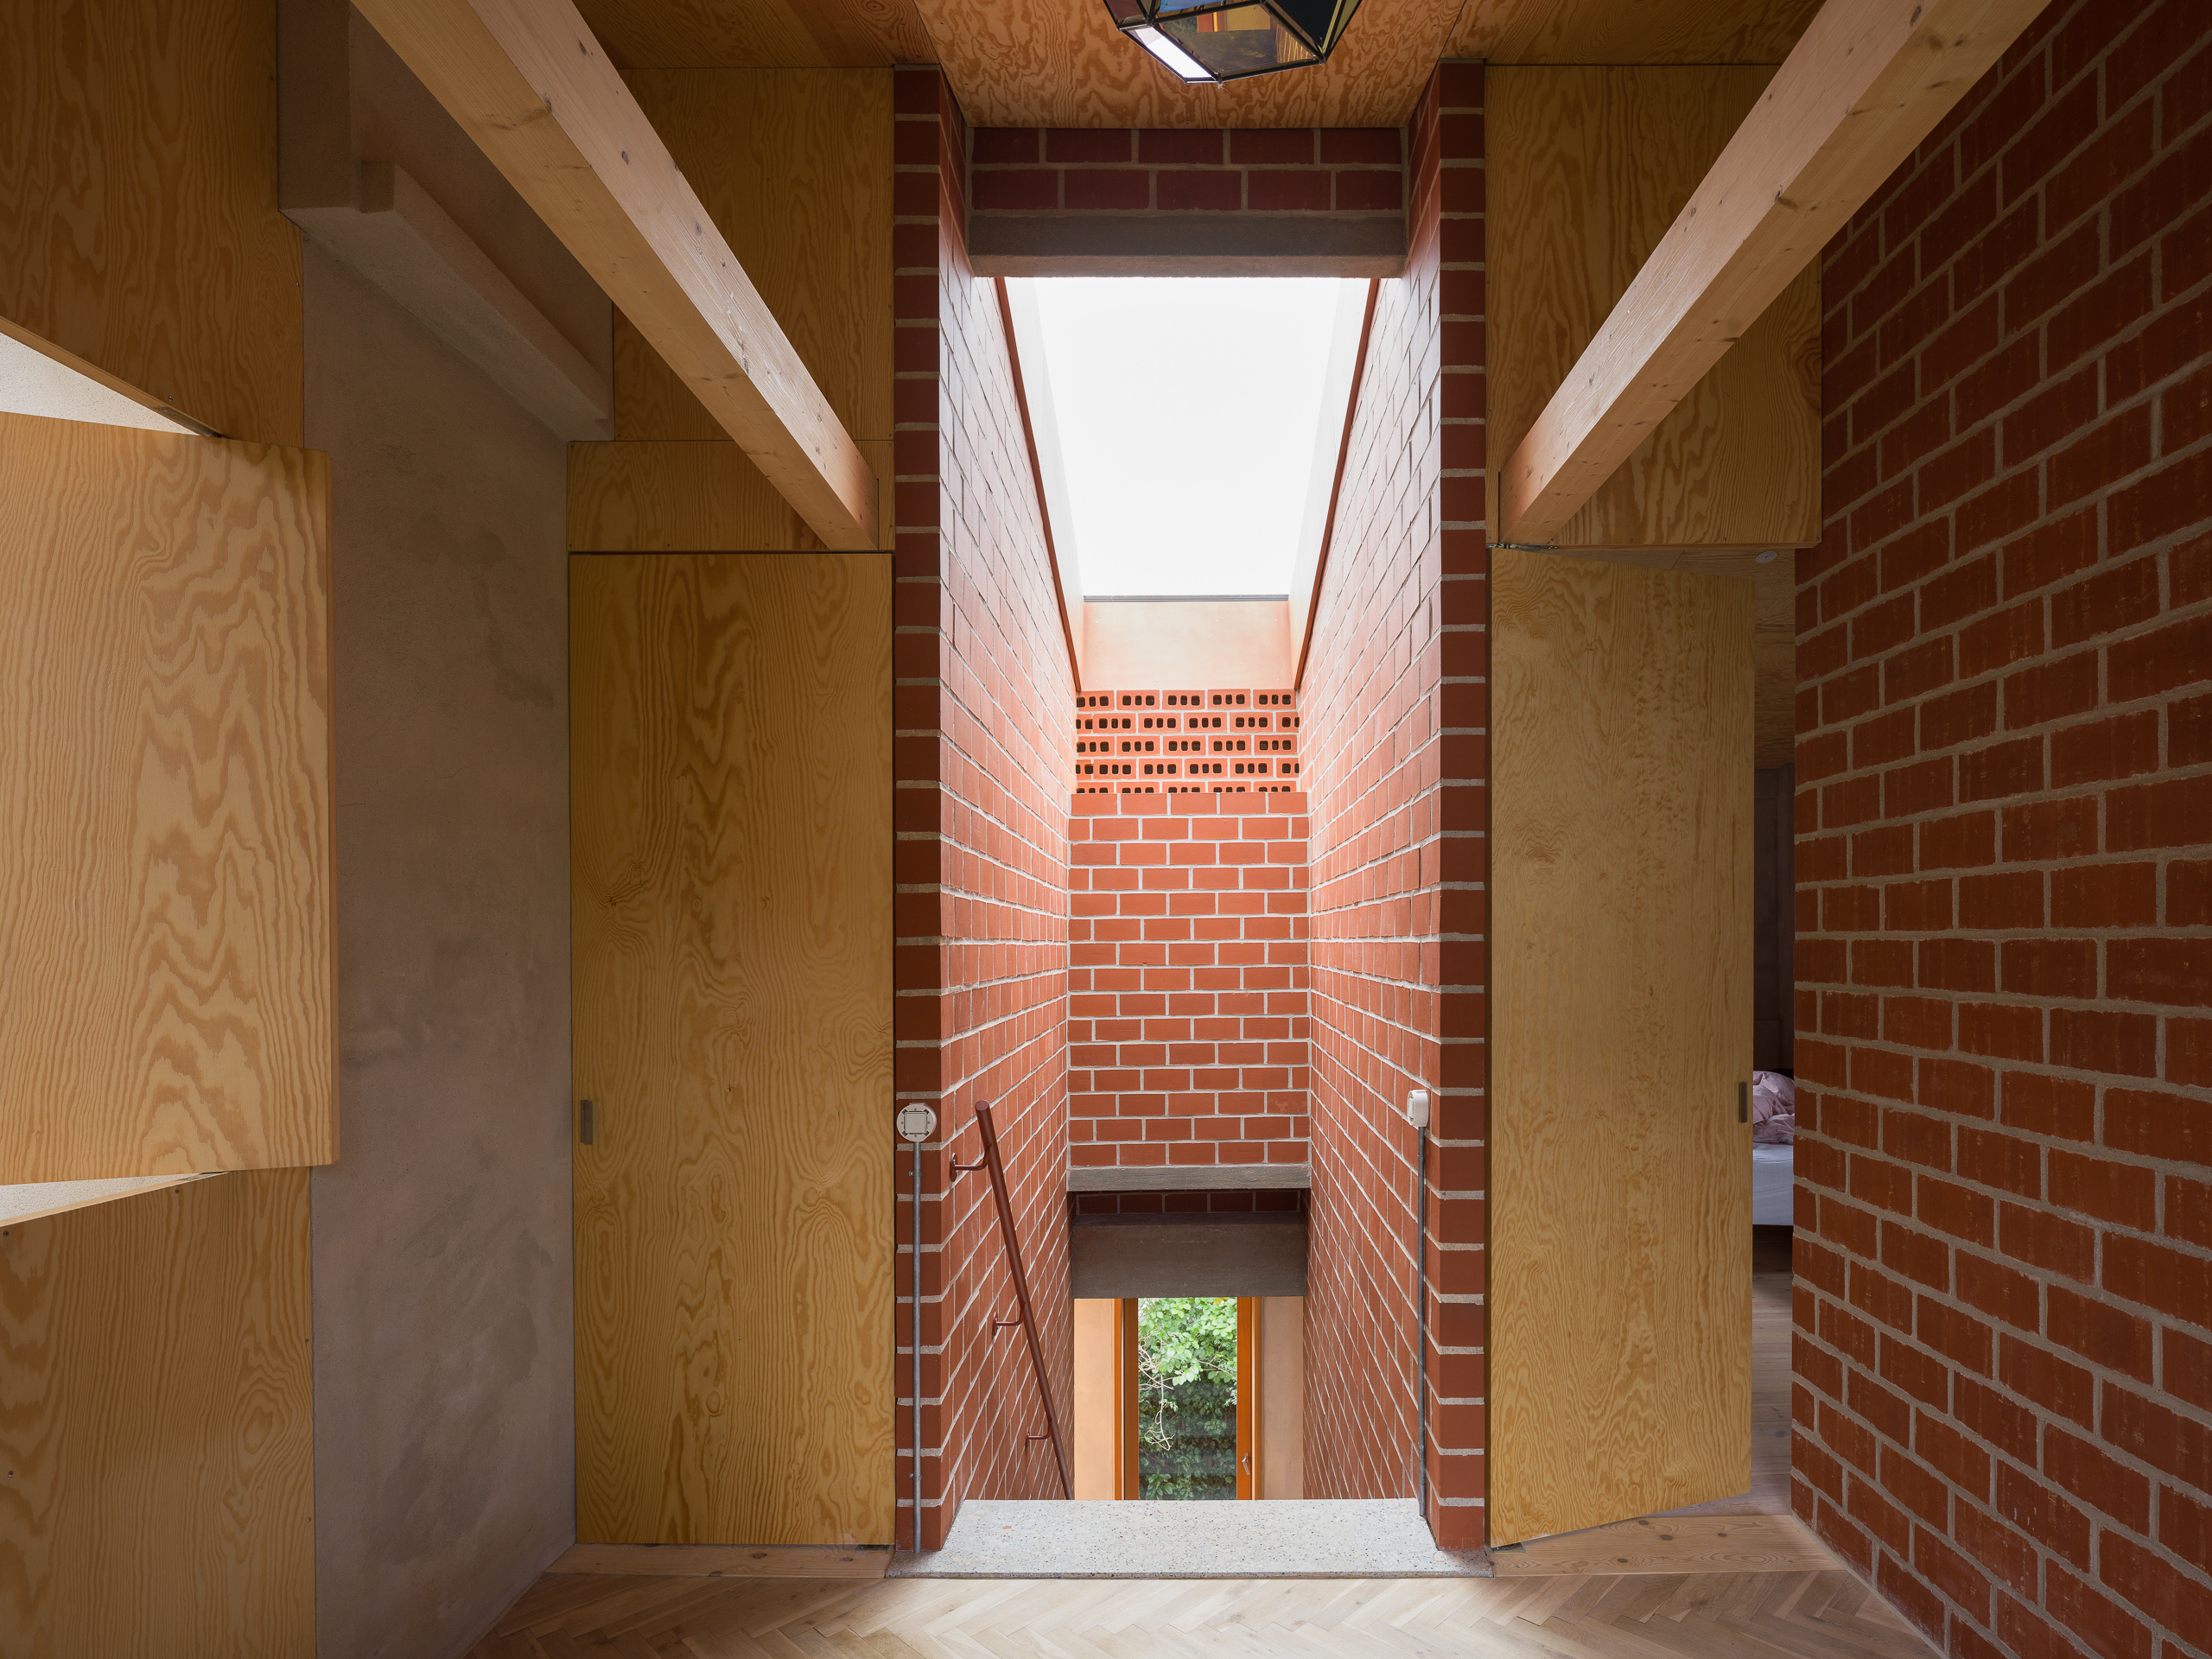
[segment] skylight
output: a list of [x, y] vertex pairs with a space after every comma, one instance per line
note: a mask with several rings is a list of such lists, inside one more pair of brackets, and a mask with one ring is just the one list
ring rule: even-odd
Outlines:
[[1344, 291], [1366, 286], [1326, 278], [1058, 278], [1031, 282], [1047, 390], [1071, 523], [1054, 531], [1077, 546], [1085, 596], [1287, 594], [1306, 528], [1317, 459], [1317, 437], [1325, 426], [1330, 467], [1344, 416], [1342, 387], [1326, 410], [1332, 346]]

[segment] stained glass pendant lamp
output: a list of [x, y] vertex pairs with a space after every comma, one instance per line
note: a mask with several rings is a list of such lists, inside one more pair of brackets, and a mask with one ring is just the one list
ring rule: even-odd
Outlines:
[[1104, 0], [1116, 25], [1184, 80], [1192, 82], [1219, 82], [1325, 62], [1341, 38], [1361, 0]]

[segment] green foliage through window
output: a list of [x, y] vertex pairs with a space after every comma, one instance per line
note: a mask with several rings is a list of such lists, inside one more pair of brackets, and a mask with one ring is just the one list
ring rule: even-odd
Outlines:
[[1145, 1299], [1139, 1303], [1137, 1370], [1140, 1497], [1146, 1499], [1235, 1499], [1237, 1304], [1234, 1298]]

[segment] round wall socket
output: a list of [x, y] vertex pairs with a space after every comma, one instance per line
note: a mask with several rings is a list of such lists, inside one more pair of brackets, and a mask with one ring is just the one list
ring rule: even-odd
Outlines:
[[936, 1131], [938, 1118], [933, 1109], [918, 1103], [911, 1103], [899, 1109], [895, 1117], [896, 1131], [906, 1141], [918, 1145], [929, 1140]]
[[1425, 1129], [1429, 1126], [1431, 1114], [1429, 1092], [1424, 1090], [1414, 1090], [1408, 1092], [1404, 1111], [1409, 1123], [1417, 1129]]

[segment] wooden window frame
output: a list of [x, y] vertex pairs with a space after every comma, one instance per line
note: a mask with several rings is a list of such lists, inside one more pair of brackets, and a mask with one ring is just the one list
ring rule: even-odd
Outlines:
[[[1260, 1497], [1265, 1483], [1260, 1351], [1262, 1337], [1262, 1299], [1251, 1297], [1236, 1298], [1237, 1343], [1236, 1497], [1247, 1501]], [[1117, 1299], [1116, 1357], [1116, 1499], [1135, 1500], [1140, 1495], [1137, 1354], [1139, 1298]]]

